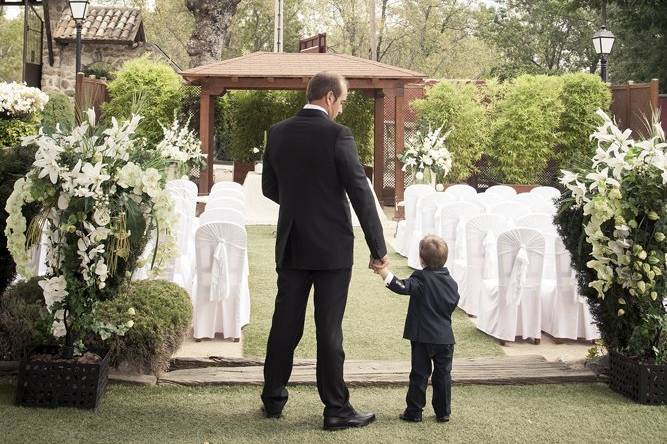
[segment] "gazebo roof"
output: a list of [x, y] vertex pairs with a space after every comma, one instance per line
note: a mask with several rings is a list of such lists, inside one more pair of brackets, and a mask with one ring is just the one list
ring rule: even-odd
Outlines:
[[[289, 84], [295, 85], [294, 80], [303, 83], [308, 83], [304, 80], [325, 69], [336, 71], [347, 79], [351, 87], [369, 87], [381, 88], [380, 83], [390, 82], [404, 84], [418, 82], [424, 79], [425, 75], [414, 71], [345, 54], [325, 53], [282, 53], [256, 52], [247, 55], [197, 67], [180, 73], [189, 83], [200, 84], [206, 79], [228, 79], [233, 82], [246, 83], [250, 81], [258, 87], [261, 81], [266, 86], [285, 87]], [[281, 83], [278, 79], [285, 79]]]

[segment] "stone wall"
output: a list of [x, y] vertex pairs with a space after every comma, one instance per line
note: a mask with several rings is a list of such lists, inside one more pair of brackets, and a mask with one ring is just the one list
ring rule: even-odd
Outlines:
[[[48, 62], [48, 53], [44, 51], [42, 71], [42, 91], [60, 91], [70, 96], [74, 96], [75, 84], [75, 56], [76, 44], [73, 42], [68, 44], [54, 44], [54, 63], [51, 67]], [[130, 46], [126, 44], [103, 44], [87, 42], [82, 42], [81, 65], [83, 69], [92, 64], [102, 64], [110, 67], [115, 71], [127, 60], [140, 56], [152, 50], [141, 43]]]

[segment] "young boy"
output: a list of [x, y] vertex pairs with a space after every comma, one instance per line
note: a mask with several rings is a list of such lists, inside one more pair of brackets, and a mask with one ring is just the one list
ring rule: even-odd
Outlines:
[[376, 268], [375, 272], [381, 276], [390, 290], [396, 293], [410, 296], [403, 338], [411, 340], [411, 368], [409, 388], [406, 397], [407, 406], [400, 419], [413, 422], [420, 422], [426, 401], [426, 390], [433, 363], [432, 383], [433, 389], [432, 405], [438, 422], [448, 422], [451, 410], [451, 374], [453, 351], [455, 342], [451, 324], [451, 316], [459, 301], [458, 287], [445, 266], [448, 255], [448, 247], [444, 240], [437, 236], [429, 235], [420, 240], [419, 251], [423, 270], [417, 270], [407, 279], [398, 279], [389, 271], [388, 267]]

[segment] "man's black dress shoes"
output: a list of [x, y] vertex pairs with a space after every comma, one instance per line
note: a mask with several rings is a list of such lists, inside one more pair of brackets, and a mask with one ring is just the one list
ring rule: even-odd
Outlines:
[[328, 430], [339, 430], [356, 427], [363, 427], [373, 422], [376, 418], [374, 413], [369, 413], [361, 414], [355, 412], [352, 416], [346, 417], [324, 417], [323, 429]]
[[442, 417], [438, 417], [436, 418], [437, 422], [442, 422], [440, 423], [449, 422], [450, 418], [449, 416], [444, 416]]
[[264, 407], [261, 408], [262, 412], [265, 418], [273, 418], [278, 419], [282, 417], [282, 413], [280, 412], [270, 412]]
[[399, 415], [399, 418], [404, 421], [411, 422], [415, 422], [415, 423], [423, 421], [421, 417], [413, 416], [409, 415], [404, 412]]

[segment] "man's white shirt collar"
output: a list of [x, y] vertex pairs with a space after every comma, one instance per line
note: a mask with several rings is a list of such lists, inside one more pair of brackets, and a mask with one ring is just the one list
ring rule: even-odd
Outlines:
[[327, 110], [322, 107], [318, 105], [308, 104], [307, 104], [302, 108], [305, 109], [314, 109], [319, 110], [323, 112], [328, 115], [328, 114]]

